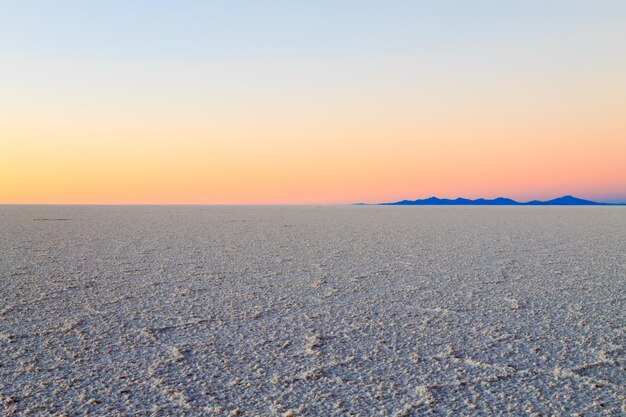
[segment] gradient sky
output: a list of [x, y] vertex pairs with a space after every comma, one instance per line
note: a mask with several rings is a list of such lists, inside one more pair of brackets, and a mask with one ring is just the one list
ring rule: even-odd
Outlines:
[[570, 194], [602, 201], [626, 201], [626, 1], [233, 1], [112, 1], [17, 0], [0, 2], [0, 203], [332, 203], [373, 202], [430, 197], [496, 197], [502, 195], [522, 200]]

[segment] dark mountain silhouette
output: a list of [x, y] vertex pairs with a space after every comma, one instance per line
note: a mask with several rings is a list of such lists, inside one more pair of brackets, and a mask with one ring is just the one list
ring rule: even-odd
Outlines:
[[[441, 199], [434, 196], [426, 199], [408, 200], [386, 203], [381, 203], [376, 205], [465, 205], [488, 206], [501, 205], [514, 206], [552, 206], [556, 205], [561, 206], [600, 206], [621, 205], [616, 204], [596, 202], [567, 195], [555, 199], [544, 201], [535, 200], [527, 202], [519, 202], [508, 198], [500, 197], [493, 199], [487, 199], [481, 198], [473, 200], [464, 198], [448, 199]], [[361, 202], [359, 205], [363, 205]]]
[[565, 196], [546, 201], [539, 201], [535, 200], [524, 204], [529, 205], [611, 205], [607, 203], [601, 203], [582, 199], [568, 195]]

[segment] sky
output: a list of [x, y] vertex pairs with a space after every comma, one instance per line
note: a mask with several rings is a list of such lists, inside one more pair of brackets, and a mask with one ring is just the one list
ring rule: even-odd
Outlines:
[[430, 197], [509, 197], [525, 201], [569, 194], [601, 201], [626, 202], [626, 1], [366, 1], [288, 1], [0, 0], [0, 204], [334, 204], [389, 201]]

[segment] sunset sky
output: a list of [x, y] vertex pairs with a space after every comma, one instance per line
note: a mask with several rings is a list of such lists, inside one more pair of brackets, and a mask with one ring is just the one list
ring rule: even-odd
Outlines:
[[0, 1], [0, 203], [215, 204], [315, 204], [389, 201], [430, 197], [511, 197], [522, 201], [570, 194], [600, 201], [626, 201], [626, 1], [183, 1], [23, 1]]

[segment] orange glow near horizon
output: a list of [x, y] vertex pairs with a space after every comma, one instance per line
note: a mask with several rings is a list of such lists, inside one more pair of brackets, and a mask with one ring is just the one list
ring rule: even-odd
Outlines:
[[153, 127], [142, 131], [136, 126], [104, 132], [102, 127], [44, 129], [47, 133], [15, 128], [13, 134], [21, 140], [5, 145], [0, 158], [0, 203], [119, 204], [321, 204], [392, 201], [407, 198], [420, 198], [436, 195], [443, 197], [490, 197], [505, 196], [522, 200], [554, 197], [565, 194], [604, 200], [623, 196], [626, 175], [624, 131], [617, 129], [599, 132], [581, 127], [572, 130], [531, 126], [446, 128], [392, 125], [365, 123], [364, 125], [331, 128], [306, 124], [301, 128], [252, 127], [250, 132], [224, 126], [221, 131], [186, 126], [170, 131]]

